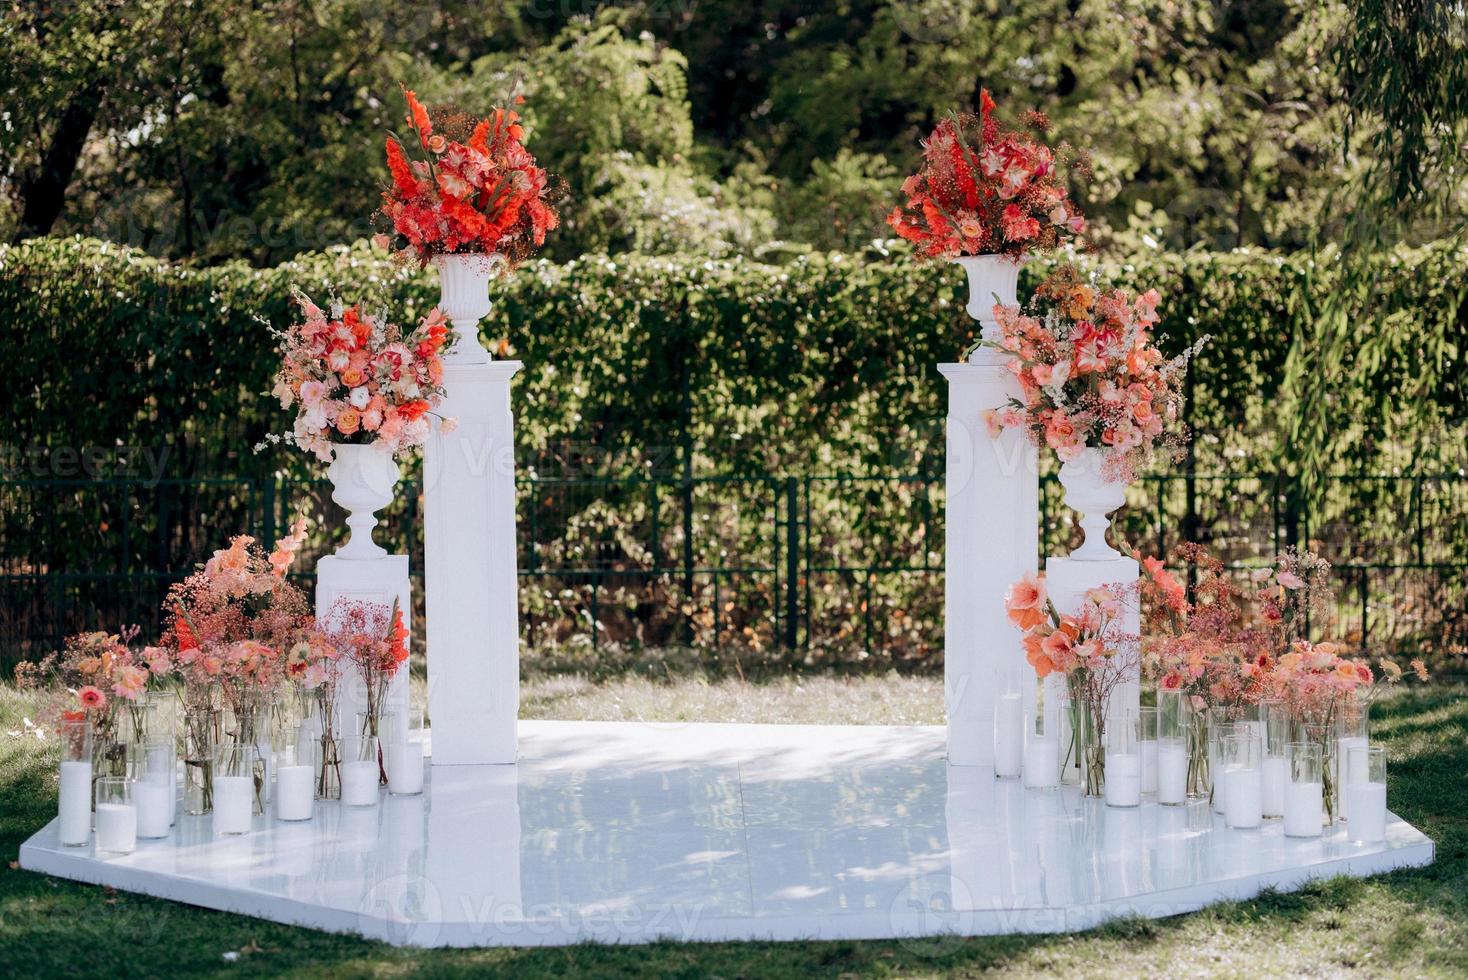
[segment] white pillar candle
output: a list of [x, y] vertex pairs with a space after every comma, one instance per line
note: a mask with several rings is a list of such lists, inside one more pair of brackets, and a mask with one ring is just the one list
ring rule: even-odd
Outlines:
[[68, 846], [83, 846], [90, 843], [92, 811], [92, 771], [90, 761], [64, 761], [60, 764], [59, 813], [59, 843]]
[[395, 795], [415, 795], [423, 791], [424, 758], [423, 745], [421, 741], [400, 742], [390, 743], [385, 748], [385, 762], [387, 767], [389, 792]]
[[1159, 746], [1156, 740], [1149, 739], [1139, 742], [1142, 768], [1141, 787], [1142, 793], [1154, 795], [1158, 792], [1158, 758]]
[[1287, 837], [1308, 838], [1321, 836], [1323, 825], [1323, 792], [1321, 782], [1291, 782], [1286, 785], [1285, 796], [1284, 832]]
[[1006, 692], [997, 699], [995, 710], [994, 755], [995, 775], [1000, 778], [1018, 778], [1021, 774], [1023, 747], [1023, 708], [1019, 692]]
[[308, 820], [313, 816], [315, 768], [311, 765], [284, 765], [277, 768], [274, 804], [276, 818], [283, 821], [297, 821]]
[[1369, 746], [1368, 738], [1360, 736], [1341, 737], [1337, 743], [1336, 761], [1338, 777], [1339, 801], [1338, 815], [1341, 819], [1350, 821], [1350, 788], [1355, 782], [1367, 780], [1367, 756], [1365, 752], [1359, 753], [1353, 762], [1353, 749], [1365, 749]]
[[151, 777], [136, 781], [133, 788], [133, 797], [137, 812], [137, 835], [142, 838], [153, 839], [166, 837], [169, 832], [173, 814], [173, 800], [170, 792], [171, 781], [165, 772], [156, 778]]
[[1135, 753], [1108, 753], [1106, 759], [1105, 782], [1105, 801], [1108, 806], [1117, 807], [1135, 807], [1141, 803], [1141, 756]]
[[244, 834], [250, 831], [254, 797], [253, 780], [252, 776], [225, 776], [215, 775], [212, 782], [213, 792], [213, 832], [217, 835], [233, 835]]
[[1159, 746], [1157, 753], [1156, 778], [1158, 803], [1168, 805], [1184, 805], [1187, 800], [1187, 779], [1189, 760], [1187, 747], [1183, 744], [1170, 742]]
[[1250, 829], [1259, 827], [1262, 821], [1262, 771], [1256, 768], [1233, 768], [1225, 771], [1223, 782], [1226, 786], [1226, 823], [1229, 828]]
[[137, 834], [137, 812], [134, 805], [127, 803], [99, 803], [96, 808], [97, 850], [101, 852], [118, 853], [129, 853], [135, 850]]
[[1059, 751], [1057, 738], [1045, 736], [1039, 736], [1031, 739], [1026, 746], [1023, 773], [1025, 785], [1030, 788], [1053, 788], [1058, 785], [1059, 775]]
[[1263, 785], [1262, 808], [1264, 817], [1280, 817], [1284, 815], [1286, 787], [1289, 781], [1289, 768], [1287, 759], [1282, 756], [1267, 756], [1263, 762]]
[[1354, 842], [1371, 843], [1385, 841], [1386, 795], [1386, 783], [1369, 782], [1364, 778], [1347, 785], [1346, 794], [1350, 799], [1348, 806], [1351, 815], [1347, 825], [1349, 839]]
[[377, 762], [369, 760], [345, 762], [341, 767], [341, 802], [347, 806], [369, 806], [376, 805], [378, 801], [379, 769]]
[[175, 757], [168, 769], [168, 800], [167, 809], [170, 827], [175, 826], [177, 816], [179, 795], [178, 790], [178, 761]]

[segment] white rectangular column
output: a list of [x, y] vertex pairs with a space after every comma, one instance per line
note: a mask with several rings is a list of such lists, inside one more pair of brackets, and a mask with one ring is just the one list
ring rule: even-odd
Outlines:
[[[339, 600], [373, 603], [390, 607], [396, 598], [402, 613], [405, 627], [412, 633], [412, 608], [409, 558], [405, 554], [363, 559], [346, 559], [330, 554], [317, 562], [316, 615], [326, 627], [331, 625], [329, 617], [332, 604]], [[338, 735], [356, 735], [356, 714], [368, 710], [365, 684], [354, 669], [345, 665], [337, 687], [336, 712]], [[409, 672], [405, 665], [394, 675], [383, 710], [403, 713], [409, 705]]]
[[1006, 682], [1018, 682], [1027, 670], [1019, 632], [1008, 620], [1003, 602], [1006, 589], [1023, 575], [1036, 569], [1038, 558], [1038, 478], [1036, 450], [1021, 431], [1012, 429], [992, 438], [981, 414], [987, 409], [999, 409], [1021, 394], [1017, 381], [1006, 367], [1006, 355], [980, 350], [974, 363], [938, 365], [950, 385], [947, 429], [945, 565], [945, 694], [948, 722], [949, 764], [992, 766], [995, 700]]
[[523, 366], [517, 361], [494, 361], [480, 364], [447, 363], [443, 374], [447, 395], [439, 411], [458, 422], [453, 432], [443, 433], [438, 423], [426, 446], [424, 462], [427, 647], [432, 761], [436, 766], [516, 762], [519, 683], [519, 659], [513, 423], [510, 405], [510, 379]]

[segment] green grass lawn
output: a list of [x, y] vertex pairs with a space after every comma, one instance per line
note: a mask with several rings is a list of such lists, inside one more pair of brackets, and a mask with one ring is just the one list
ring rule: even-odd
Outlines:
[[[1432, 867], [1363, 880], [1336, 879], [1287, 895], [1274, 894], [1161, 921], [1125, 921], [1077, 935], [902, 942], [738, 943], [461, 951], [400, 950], [379, 943], [309, 931], [69, 882], [21, 871], [15, 865], [19, 845], [55, 814], [55, 756], [34, 739], [8, 737], [30, 704], [7, 687], [0, 694], [0, 979], [57, 976], [441, 976], [465, 974], [533, 977], [963, 977], [1001, 969], [1015, 974], [1085, 976], [1468, 975], [1468, 687], [1441, 685], [1401, 692], [1377, 707], [1375, 733], [1390, 748], [1390, 806], [1436, 840], [1438, 860]], [[641, 672], [596, 681], [563, 673], [529, 674], [523, 700], [525, 717], [813, 722], [938, 723], [941, 719], [941, 682], [936, 678], [887, 676], [859, 678], [787, 677], [755, 684], [680, 671], [657, 679]]]

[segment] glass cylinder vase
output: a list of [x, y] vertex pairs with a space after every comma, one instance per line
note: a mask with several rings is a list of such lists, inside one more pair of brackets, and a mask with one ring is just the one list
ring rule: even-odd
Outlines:
[[1334, 762], [1336, 770], [1334, 784], [1337, 819], [1348, 821], [1351, 819], [1349, 786], [1362, 777], [1362, 773], [1353, 769], [1351, 764], [1355, 750], [1370, 746], [1369, 727], [1369, 702], [1353, 695], [1342, 696], [1336, 711], [1336, 722]]
[[184, 767], [183, 809], [186, 814], [197, 815], [210, 813], [213, 806], [213, 789], [212, 770], [215, 757], [221, 745], [223, 720], [220, 710], [211, 708], [196, 708], [185, 712], [183, 747]]
[[1084, 795], [1090, 797], [1103, 797], [1105, 793], [1106, 746], [1105, 705], [1097, 703], [1073, 690], [1071, 699], [1072, 723], [1074, 729], [1076, 754], [1080, 768], [1080, 781]]

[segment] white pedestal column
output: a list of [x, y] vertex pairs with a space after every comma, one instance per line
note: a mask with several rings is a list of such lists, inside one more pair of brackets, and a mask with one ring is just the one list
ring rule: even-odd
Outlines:
[[510, 381], [523, 364], [516, 360], [473, 364], [447, 363], [444, 378], [447, 396], [439, 412], [458, 421], [457, 429], [447, 435], [435, 429], [425, 448], [425, 548], [428, 682], [434, 765], [509, 763], [516, 762], [519, 670], [513, 423], [510, 407]]
[[1038, 551], [1038, 481], [1036, 448], [1016, 429], [991, 438], [982, 417], [983, 410], [1000, 408], [1021, 393], [1017, 381], [1005, 366], [1006, 355], [981, 350], [975, 363], [938, 365], [950, 385], [947, 430], [945, 566], [945, 685], [950, 765], [992, 766], [994, 703], [1006, 679], [1019, 680], [1027, 669], [1018, 631], [1008, 620], [1002, 603], [1006, 589], [1027, 572], [1035, 571]]
[[[1078, 612], [1085, 593], [1090, 589], [1110, 585], [1132, 586], [1139, 576], [1139, 565], [1134, 559], [1123, 557], [1100, 561], [1087, 561], [1064, 557], [1049, 557], [1046, 563], [1046, 576], [1048, 592], [1057, 610], [1063, 615]], [[1107, 715], [1108, 728], [1128, 710], [1134, 714], [1138, 711], [1140, 700], [1139, 669], [1134, 666], [1128, 679], [1114, 689]], [[1053, 716], [1058, 724], [1060, 698], [1064, 690], [1064, 682], [1058, 674], [1046, 679], [1047, 724]], [[1136, 636], [1140, 633], [1139, 610], [1134, 600], [1124, 610], [1120, 628], [1126, 634]]]
[[[365, 559], [346, 559], [330, 554], [317, 562], [316, 615], [328, 626], [331, 605], [340, 599], [389, 605], [396, 599], [403, 614], [404, 624], [411, 632], [412, 605], [408, 555], [394, 555]], [[356, 715], [367, 710], [366, 688], [359, 675], [351, 667], [344, 667], [337, 689], [336, 717], [340, 735], [356, 735]], [[409, 671], [401, 667], [393, 678], [383, 710], [404, 712], [409, 704]]]

